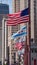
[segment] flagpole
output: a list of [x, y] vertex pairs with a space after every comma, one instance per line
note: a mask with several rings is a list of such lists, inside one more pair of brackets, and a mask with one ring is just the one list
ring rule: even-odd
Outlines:
[[[28, 58], [27, 47], [27, 35], [26, 38], [25, 50], [24, 57], [25, 55], [24, 59], [24, 65], [26, 64], [27, 65], [28, 65]], [[27, 23], [26, 22], [26, 27], [27, 27]], [[27, 31], [27, 30], [26, 28], [26, 33]], [[27, 34], [28, 36], [28, 33]]]
[[4, 19], [3, 17], [2, 24], [2, 65], [4, 65]]
[[7, 64], [7, 47], [6, 38], [7, 40], [6, 35], [7, 29], [6, 25], [6, 21], [5, 23], [5, 64]]
[[28, 4], [29, 10], [29, 44], [28, 48], [29, 46], [28, 52], [29, 54], [28, 59], [29, 57], [28, 64], [29, 65], [31, 65], [31, 48], [30, 50], [31, 42], [30, 43], [31, 35], [31, 26], [30, 15], [30, 0], [28, 0]]

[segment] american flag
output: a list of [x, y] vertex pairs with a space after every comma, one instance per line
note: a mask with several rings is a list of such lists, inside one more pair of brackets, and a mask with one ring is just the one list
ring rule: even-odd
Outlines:
[[7, 25], [11, 26], [12, 24], [14, 26], [15, 25], [23, 23], [29, 22], [29, 11], [28, 10], [30, 9], [27, 8], [25, 9], [20, 12], [13, 14], [8, 14]]

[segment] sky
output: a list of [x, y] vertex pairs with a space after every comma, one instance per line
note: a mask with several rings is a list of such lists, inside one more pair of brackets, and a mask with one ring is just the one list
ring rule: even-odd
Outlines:
[[10, 5], [9, 6], [9, 12], [11, 15], [12, 11], [12, 0], [0, 0], [0, 4], [2, 1], [2, 3]]

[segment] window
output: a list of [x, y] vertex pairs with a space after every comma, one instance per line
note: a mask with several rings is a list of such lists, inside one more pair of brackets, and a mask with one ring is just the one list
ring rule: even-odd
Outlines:
[[20, 0], [15, 0], [15, 12], [21, 11], [20, 10]]
[[37, 53], [37, 49], [35, 49], [35, 53]]
[[31, 47], [31, 51], [33, 54], [33, 49]]
[[32, 59], [33, 61], [33, 56]]
[[32, 48], [31, 51], [33, 53], [37, 53], [37, 48]]
[[14, 59], [14, 56], [12, 56], [12, 59]]

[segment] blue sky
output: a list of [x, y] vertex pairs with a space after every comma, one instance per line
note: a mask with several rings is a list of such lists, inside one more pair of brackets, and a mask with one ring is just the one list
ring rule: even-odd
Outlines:
[[10, 11], [8, 12], [12, 13], [12, 0], [4, 0], [0, 0], [0, 3], [2, 1], [2, 3], [7, 4], [9, 4], [9, 9]]

